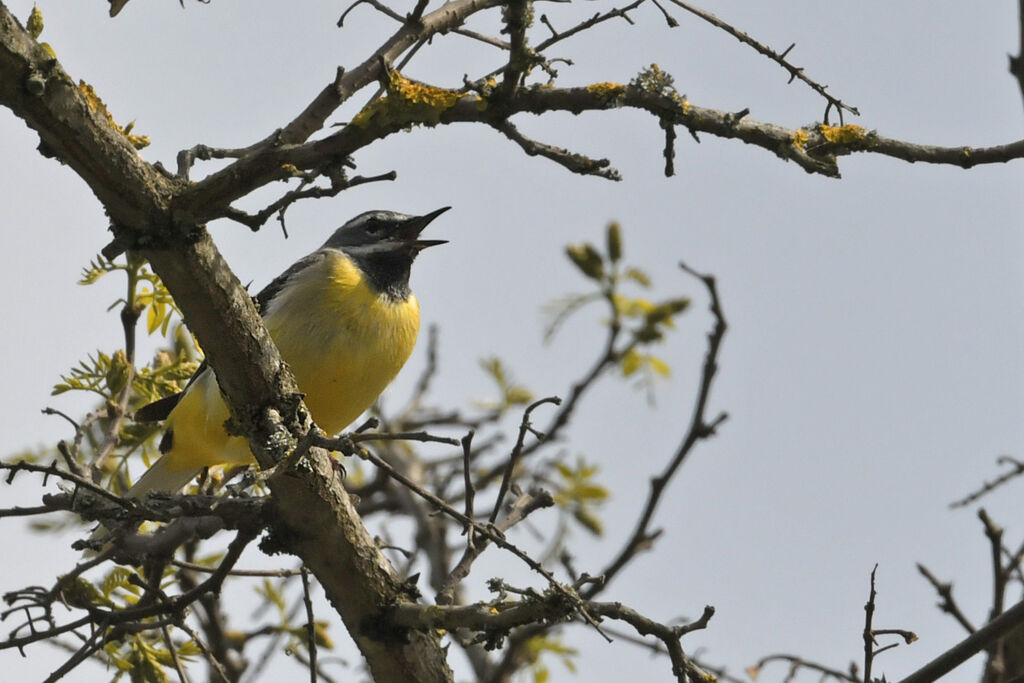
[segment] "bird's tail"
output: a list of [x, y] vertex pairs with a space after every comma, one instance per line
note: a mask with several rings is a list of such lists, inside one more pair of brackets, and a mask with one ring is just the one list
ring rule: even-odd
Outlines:
[[177, 493], [199, 473], [202, 469], [188, 469], [180, 471], [168, 470], [166, 462], [169, 458], [165, 455], [156, 461], [124, 495], [128, 498], [139, 500], [145, 498], [146, 494], [152, 491], [170, 493]]
[[[151, 491], [171, 493], [177, 493], [199, 473], [201, 469], [191, 469], [180, 471], [169, 470], [166, 465], [167, 456], [163, 456], [154, 463], [132, 487], [123, 495], [127, 498], [142, 500]], [[107, 536], [111, 532], [102, 524], [89, 536], [89, 541], [97, 541]], [[90, 552], [87, 556], [95, 554]]]

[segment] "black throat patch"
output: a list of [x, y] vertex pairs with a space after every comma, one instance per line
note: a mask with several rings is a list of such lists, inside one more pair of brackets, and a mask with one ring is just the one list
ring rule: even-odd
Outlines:
[[411, 267], [416, 253], [403, 250], [369, 255], [361, 254], [348, 254], [363, 273], [372, 288], [393, 302], [405, 302], [411, 294], [409, 283]]

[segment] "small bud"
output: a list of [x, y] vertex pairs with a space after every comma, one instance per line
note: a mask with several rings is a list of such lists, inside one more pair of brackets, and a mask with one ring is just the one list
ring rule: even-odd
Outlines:
[[677, 314], [687, 309], [691, 300], [684, 298], [670, 300], [657, 305], [646, 316], [648, 326], [669, 321]]
[[607, 232], [607, 247], [610, 260], [614, 263], [619, 261], [622, 256], [621, 228], [618, 222], [612, 222], [608, 225]]
[[113, 396], [119, 393], [125, 386], [128, 380], [129, 372], [129, 367], [126, 355], [124, 350], [119, 349], [113, 355], [111, 359], [110, 366], [105, 378], [108, 391]]
[[654, 327], [646, 326], [637, 331], [635, 334], [636, 339], [641, 343], [651, 343], [657, 341], [661, 341], [663, 338], [663, 333]]
[[602, 279], [604, 273], [603, 260], [599, 252], [590, 243], [581, 245], [571, 245], [566, 248], [566, 252], [568, 256], [573, 262], [586, 276], [596, 280]]
[[33, 39], [38, 39], [43, 30], [44, 26], [43, 17], [41, 12], [38, 7], [34, 5], [27, 22], [27, 29]]

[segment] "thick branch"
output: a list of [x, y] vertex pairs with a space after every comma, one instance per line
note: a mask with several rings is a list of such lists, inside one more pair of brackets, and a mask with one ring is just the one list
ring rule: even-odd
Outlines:
[[4, 5], [0, 2], [0, 105], [10, 108], [14, 114], [40, 134], [40, 153], [59, 159], [83, 178], [114, 220], [148, 227], [154, 234], [168, 227], [166, 209], [175, 184], [155, 170], [141, 158], [125, 136], [111, 125], [47, 50], [33, 40]]
[[1018, 626], [1024, 624], [1024, 601], [1017, 604], [915, 672], [903, 679], [899, 683], [931, 683], [937, 680], [992, 644]]
[[[728, 112], [696, 106], [673, 93], [654, 92], [635, 86], [599, 84], [588, 87], [519, 89], [513, 99], [501, 101], [502, 116], [520, 113], [542, 114], [555, 111], [567, 111], [575, 114], [626, 107], [647, 111], [660, 122], [684, 127], [692, 133], [702, 132], [725, 138], [734, 138], [762, 148], [785, 160], [793, 161], [809, 173], [839, 178], [838, 157], [864, 152], [889, 156], [907, 161], [954, 165], [963, 168], [1024, 158], [1024, 140], [988, 148], [942, 147], [916, 144], [885, 137], [858, 126], [834, 127], [816, 124], [803, 128], [791, 129]], [[475, 94], [463, 96], [447, 109], [425, 116], [392, 116], [381, 122], [376, 119], [349, 125], [330, 137], [303, 145], [279, 148], [253, 159], [242, 159], [232, 166], [244, 178], [255, 177], [283, 164], [291, 164], [301, 169], [316, 168], [327, 159], [349, 155], [383, 138], [417, 124], [428, 125], [468, 122], [495, 125], [494, 114]], [[186, 192], [192, 205], [206, 207], [198, 210], [212, 218], [219, 211], [217, 203], [203, 205], [197, 200], [207, 196], [204, 181]], [[236, 184], [231, 195], [240, 196], [249, 190]]]
[[[321, 127], [328, 116], [360, 89], [380, 81], [386, 67], [394, 63], [403, 52], [435, 35], [453, 30], [474, 13], [501, 4], [500, 0], [455, 0], [416, 20], [406, 22], [386, 41], [359, 65], [336, 76], [307, 107], [305, 111], [278, 133], [271, 134], [263, 142], [275, 142], [275, 148], [240, 160], [190, 187], [182, 198], [183, 203], [201, 221], [220, 216], [230, 203], [248, 194], [255, 189], [281, 176], [281, 165], [288, 162], [279, 152], [291, 149]], [[327, 162], [340, 156], [325, 149], [321, 160]]]
[[[386, 606], [409, 600], [409, 589], [398, 577], [363, 526], [326, 453], [314, 447], [308, 456], [293, 466], [272, 476], [269, 482], [278, 504], [276, 510], [283, 524], [269, 542], [301, 557], [305, 566], [313, 572], [366, 658], [375, 681], [448, 681], [453, 677], [445, 662], [436, 633], [396, 631], [380, 621], [379, 615]], [[290, 504], [300, 499], [302, 504]]]
[[[44, 49], [37, 45], [0, 4], [0, 105], [7, 106], [39, 132], [47, 151], [77, 170], [103, 203], [114, 225], [119, 249], [134, 248], [146, 256], [179, 305], [191, 330], [197, 334], [241, 429], [263, 468], [274, 464], [294, 442], [292, 435], [310, 427], [293, 382], [249, 297], [225, 263], [200, 223], [202, 212], [189, 210], [193, 203], [168, 200], [180, 187], [143, 162], [119, 132], [90, 109], [90, 104]], [[390, 570], [383, 556], [367, 535], [325, 457], [317, 459], [318, 469], [292, 470], [271, 480], [273, 499], [288, 535], [279, 545], [298, 554], [324, 585], [334, 605], [356, 637], [376, 681], [445, 681], [452, 677], [436, 637], [418, 636], [417, 646], [388, 647], [387, 634], [366, 635], [373, 629], [362, 623], [366, 602], [395, 599], [395, 587], [381, 580]], [[381, 49], [385, 54], [416, 37], [399, 33]], [[468, 12], [487, 3], [464, 0], [451, 6]], [[336, 568], [347, 565], [346, 586], [339, 588]], [[253, 188], [236, 177], [228, 185]], [[379, 66], [363, 67], [367, 79]]]

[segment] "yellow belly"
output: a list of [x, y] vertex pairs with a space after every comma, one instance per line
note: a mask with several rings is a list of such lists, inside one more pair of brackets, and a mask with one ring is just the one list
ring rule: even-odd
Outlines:
[[[380, 296], [370, 288], [355, 265], [340, 252], [332, 251], [325, 259], [301, 271], [264, 311], [265, 323], [280, 352], [293, 373], [314, 420], [328, 435], [340, 432], [368, 408], [402, 368], [415, 344], [419, 326], [419, 307], [414, 295], [399, 303]], [[220, 464], [250, 463], [253, 459], [245, 440], [228, 436], [223, 427], [229, 415], [211, 369], [193, 383], [168, 418], [167, 425], [172, 432], [172, 447], [168, 454], [167, 468], [179, 471]]]

